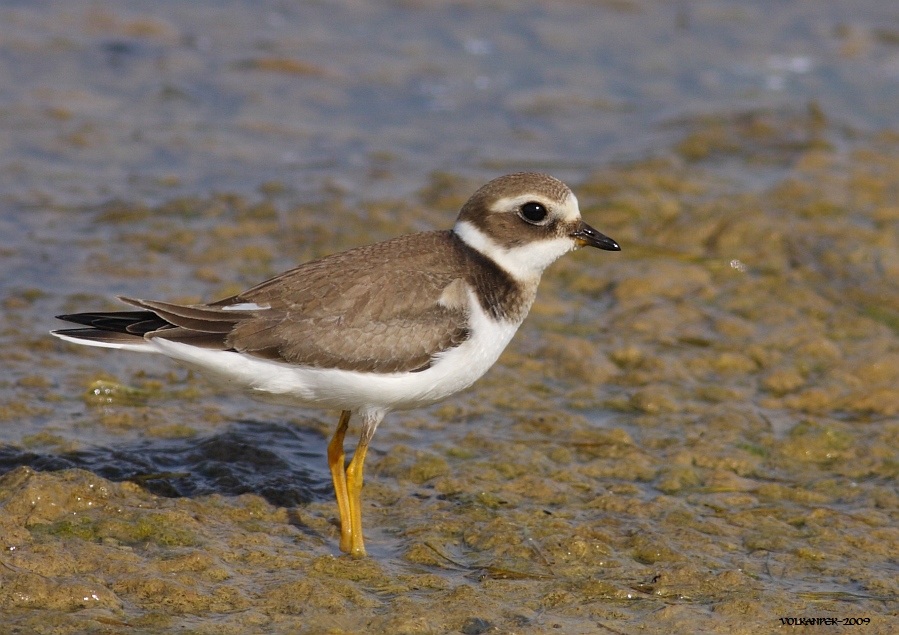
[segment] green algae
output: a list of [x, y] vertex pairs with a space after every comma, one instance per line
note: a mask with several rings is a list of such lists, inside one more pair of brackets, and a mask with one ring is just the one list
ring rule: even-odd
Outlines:
[[134, 545], [152, 544], [163, 547], [178, 547], [195, 546], [200, 543], [195, 534], [179, 526], [173, 526], [173, 519], [166, 515], [145, 515], [138, 518], [118, 518], [112, 519], [92, 518], [64, 519], [51, 523], [30, 525], [28, 530], [38, 539], [54, 538], [59, 539], [76, 538], [92, 542], [112, 541], [117, 544]]

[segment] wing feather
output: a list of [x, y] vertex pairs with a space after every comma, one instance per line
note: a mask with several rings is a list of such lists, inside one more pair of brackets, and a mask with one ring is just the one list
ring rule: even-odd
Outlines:
[[401, 372], [426, 369], [435, 355], [458, 345], [468, 338], [467, 309], [460, 303], [450, 307], [439, 302], [446, 288], [464, 277], [460, 260], [447, 231], [417, 235], [415, 240], [404, 237], [343, 253], [298, 267], [241, 294], [216, 303], [219, 307], [245, 302], [270, 307], [238, 323], [227, 337], [228, 345], [236, 350], [290, 363], [368, 372]]
[[144, 310], [66, 315], [61, 318], [92, 328], [65, 331], [71, 338], [135, 345], [144, 338], [163, 338], [206, 348], [229, 350], [292, 364], [379, 373], [406, 372], [428, 369], [435, 356], [468, 340], [468, 291], [478, 284], [469, 274], [470, 262], [461, 243], [449, 230], [408, 236], [344, 252], [297, 267], [240, 294], [209, 304], [185, 305], [152, 300], [119, 298]]

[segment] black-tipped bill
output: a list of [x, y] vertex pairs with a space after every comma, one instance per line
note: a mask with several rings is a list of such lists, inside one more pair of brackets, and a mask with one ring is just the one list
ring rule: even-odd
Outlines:
[[580, 221], [576, 229], [571, 235], [575, 240], [579, 246], [590, 246], [605, 250], [614, 251], [620, 251], [620, 247], [615, 240], [603, 234], [582, 221]]

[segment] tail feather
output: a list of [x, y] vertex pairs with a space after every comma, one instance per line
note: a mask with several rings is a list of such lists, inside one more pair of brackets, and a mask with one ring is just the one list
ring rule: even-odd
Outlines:
[[62, 329], [51, 331], [53, 335], [70, 342], [94, 346], [150, 352], [159, 352], [151, 342], [153, 337], [162, 337], [169, 340], [185, 342], [198, 347], [221, 350], [228, 348], [225, 341], [228, 333], [236, 322], [246, 317], [246, 314], [227, 313], [220, 309], [205, 310], [201, 307], [182, 307], [168, 303], [122, 299], [150, 310], [76, 313], [56, 316], [62, 320], [89, 328]]
[[100, 347], [147, 352], [155, 352], [154, 348], [143, 337], [123, 332], [118, 332], [93, 328], [79, 328], [75, 329], [68, 329], [52, 330], [51, 334], [61, 339], [74, 343]]

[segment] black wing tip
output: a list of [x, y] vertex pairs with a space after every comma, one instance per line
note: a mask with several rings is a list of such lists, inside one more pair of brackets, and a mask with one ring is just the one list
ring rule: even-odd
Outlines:
[[120, 311], [118, 312], [91, 312], [57, 315], [56, 318], [70, 323], [77, 324], [101, 331], [118, 332], [141, 336], [148, 332], [167, 326], [167, 322], [151, 311]]
[[96, 313], [78, 313], [74, 314], [68, 314], [56, 315], [55, 318], [69, 323], [80, 324], [87, 326], [92, 326], [91, 321], [96, 319], [97, 315]]

